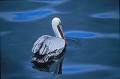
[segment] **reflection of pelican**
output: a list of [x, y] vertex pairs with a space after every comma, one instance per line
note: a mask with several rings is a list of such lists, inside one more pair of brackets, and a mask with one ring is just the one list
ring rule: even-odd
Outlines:
[[[34, 54], [33, 58], [32, 56], [32, 61], [36, 68], [37, 68], [43, 71], [54, 71], [55, 74], [61, 74], [62, 72], [61, 70], [63, 58], [64, 58], [64, 54], [66, 47], [66, 42], [62, 29], [61, 22], [59, 18], [55, 17], [52, 21], [52, 27], [54, 32], [56, 36], [56, 37], [51, 36], [47, 35], [44, 35], [42, 36], [35, 42], [33, 46], [32, 51]], [[50, 65], [53, 65], [53, 62], [55, 66], [57, 66], [56, 68]], [[54, 68], [49, 68], [52, 67]]]

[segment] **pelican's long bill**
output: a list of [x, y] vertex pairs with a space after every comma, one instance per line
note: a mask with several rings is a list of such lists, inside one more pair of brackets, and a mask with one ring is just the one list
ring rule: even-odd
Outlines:
[[57, 27], [60, 34], [63, 39], [65, 40], [64, 34], [62, 29], [62, 25], [58, 25]]

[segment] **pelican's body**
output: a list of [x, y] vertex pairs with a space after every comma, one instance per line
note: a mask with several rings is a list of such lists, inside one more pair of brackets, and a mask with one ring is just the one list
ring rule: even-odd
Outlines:
[[48, 62], [48, 59], [53, 56], [57, 56], [57, 55], [61, 54], [61, 53], [65, 46], [65, 42], [64, 39], [57, 37], [53, 37], [48, 35], [44, 35], [40, 37], [35, 43], [32, 50], [33, 50], [33, 53], [35, 53], [39, 52], [39, 55], [44, 55], [44, 57], [38, 59], [38, 61], [34, 56], [33, 60], [37, 60], [37, 62], [43, 63]]
[[[33, 60], [35, 65], [40, 67], [37, 68], [41, 69], [42, 66], [42, 70], [45, 71], [53, 71], [58, 74], [61, 74], [61, 70], [62, 62], [64, 57], [62, 57], [64, 52], [66, 51], [64, 51], [66, 47], [66, 43], [64, 35], [62, 30], [61, 23], [60, 19], [58, 18], [54, 18], [52, 21], [52, 27], [54, 32], [56, 36], [54, 36], [44, 35], [39, 38], [38, 39], [34, 44], [32, 50], [33, 54], [34, 52], [34, 57], [33, 55], [32, 60]], [[50, 68], [51, 65], [56, 65], [52, 63], [54, 62], [55, 63], [57, 63], [58, 67], [59, 68], [53, 69], [47, 69]], [[59, 60], [60, 59], [62, 60]]]

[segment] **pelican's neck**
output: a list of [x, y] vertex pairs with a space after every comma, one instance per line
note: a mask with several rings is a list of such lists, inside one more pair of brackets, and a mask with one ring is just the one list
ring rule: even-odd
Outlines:
[[63, 38], [65, 40], [64, 34], [62, 30], [62, 26], [60, 24], [61, 22], [59, 18], [55, 17], [52, 21], [52, 27], [54, 32], [56, 36], [56, 37]]
[[57, 27], [58, 26], [52, 25], [52, 27], [56, 37], [62, 38], [62, 36], [59, 31]]
[[62, 26], [60, 25], [56, 26], [52, 25], [52, 27], [56, 37], [63, 38], [66, 42], [64, 35], [62, 28]]

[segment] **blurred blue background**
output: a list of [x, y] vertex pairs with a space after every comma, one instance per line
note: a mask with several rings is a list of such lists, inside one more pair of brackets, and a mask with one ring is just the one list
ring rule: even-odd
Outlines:
[[55, 79], [120, 79], [120, 53], [119, 20], [119, 0], [23, 0], [19, 1], [15, 0], [13, 1], [0, 1], [0, 24], [1, 52], [1, 78], [4, 79], [54, 79], [53, 74], [51, 73], [42, 72], [37, 70], [33, 69], [30, 63], [30, 58], [32, 55], [31, 49], [34, 43], [40, 36], [48, 34], [54, 36], [54, 33], [51, 27], [51, 21], [54, 17], [58, 16], [57, 17], [61, 18], [64, 33], [67, 39], [67, 49], [64, 61], [63, 62], [63, 74]]

